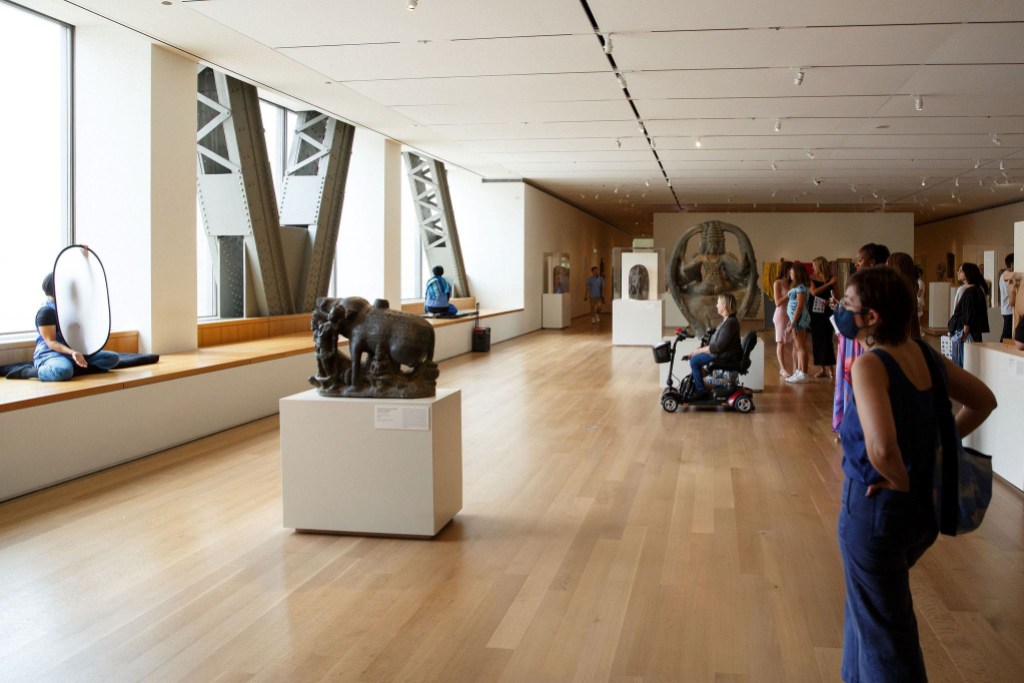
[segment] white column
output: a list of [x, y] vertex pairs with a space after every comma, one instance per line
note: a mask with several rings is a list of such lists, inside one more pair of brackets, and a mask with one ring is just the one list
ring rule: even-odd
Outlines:
[[116, 26], [84, 23], [76, 27], [75, 149], [75, 217], [76, 241], [91, 246], [104, 262], [110, 289], [112, 330], [139, 330], [141, 352], [166, 353], [196, 347], [195, 163], [195, 63]]
[[399, 308], [401, 299], [401, 202], [402, 164], [400, 144], [365, 129], [357, 128], [347, 181], [337, 248], [336, 269], [338, 296], [361, 296], [372, 302], [375, 298], [388, 298], [393, 308]]

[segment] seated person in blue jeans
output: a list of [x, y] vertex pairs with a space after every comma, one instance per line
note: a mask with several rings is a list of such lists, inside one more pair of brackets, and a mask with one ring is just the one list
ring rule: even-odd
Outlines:
[[451, 285], [443, 276], [444, 270], [442, 266], [435, 266], [432, 271], [434, 276], [427, 282], [425, 296], [425, 312], [442, 317], [451, 317], [457, 315], [457, 308], [449, 301], [452, 291]]
[[105, 372], [117, 365], [119, 358], [118, 354], [102, 350], [86, 356], [66, 345], [57, 328], [57, 314], [54, 296], [53, 272], [45, 275], [42, 286], [46, 301], [36, 314], [35, 323], [38, 335], [33, 356], [34, 365], [40, 381], [64, 381], [72, 378], [75, 366], [83, 368], [91, 366]]
[[701, 347], [691, 354], [689, 362], [693, 380], [694, 394], [693, 398], [700, 398], [707, 395], [702, 376], [703, 368], [713, 361], [724, 363], [738, 362], [742, 357], [742, 349], [740, 339], [740, 326], [736, 314], [737, 304], [733, 294], [726, 293], [719, 295], [717, 302], [717, 313], [725, 319], [717, 328], [711, 338], [708, 346]]

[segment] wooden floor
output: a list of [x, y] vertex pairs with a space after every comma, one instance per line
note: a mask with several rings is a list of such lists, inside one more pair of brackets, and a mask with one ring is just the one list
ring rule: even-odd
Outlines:
[[[772, 345], [767, 348], [768, 383], [751, 415], [712, 411], [665, 414], [659, 407], [658, 370], [647, 347], [611, 347], [609, 321], [593, 327], [583, 318], [568, 330], [540, 332], [442, 363], [441, 385], [463, 388], [464, 510], [432, 541], [299, 534], [281, 527], [278, 420], [267, 419], [0, 506], [0, 681], [584, 681], [781, 682], [838, 680], [844, 583], [835, 537], [841, 456], [830, 429], [830, 383], [779, 386]], [[1021, 495], [1000, 482], [985, 526], [970, 537], [940, 540], [911, 574], [931, 681], [1022, 681], [1024, 666], [1024, 508]]]

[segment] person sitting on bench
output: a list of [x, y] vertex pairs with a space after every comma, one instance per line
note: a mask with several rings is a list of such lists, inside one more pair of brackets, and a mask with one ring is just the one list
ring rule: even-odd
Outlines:
[[46, 382], [53, 381], [65, 381], [72, 378], [76, 366], [80, 368], [92, 367], [100, 371], [110, 370], [118, 364], [119, 358], [117, 353], [101, 350], [86, 356], [67, 345], [57, 326], [58, 322], [54, 296], [55, 290], [52, 271], [44, 277], [42, 287], [46, 300], [36, 315], [35, 324], [38, 334], [33, 356], [34, 364], [39, 380]]
[[433, 268], [433, 277], [427, 282], [425, 294], [425, 312], [440, 317], [453, 317], [457, 315], [457, 308], [450, 301], [452, 290], [451, 284], [443, 277], [444, 269], [439, 265]]

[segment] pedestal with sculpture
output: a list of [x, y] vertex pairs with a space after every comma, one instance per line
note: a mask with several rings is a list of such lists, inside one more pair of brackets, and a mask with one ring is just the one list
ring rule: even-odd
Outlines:
[[[433, 361], [434, 331], [427, 319], [390, 309], [388, 301], [379, 299], [372, 304], [360, 297], [318, 299], [311, 321], [316, 352], [316, 374], [308, 379], [315, 388], [280, 400], [283, 525], [300, 531], [426, 537], [435, 536], [462, 508], [461, 393], [458, 389], [437, 389], [438, 366]], [[348, 355], [338, 344], [348, 339]]]

